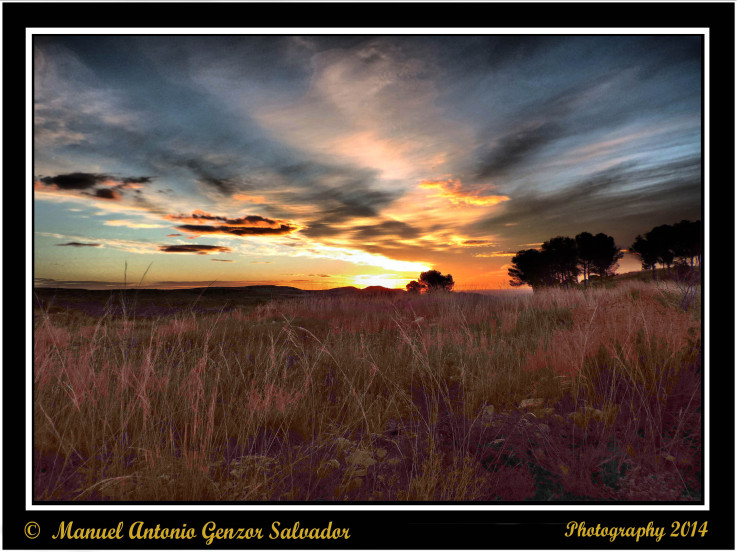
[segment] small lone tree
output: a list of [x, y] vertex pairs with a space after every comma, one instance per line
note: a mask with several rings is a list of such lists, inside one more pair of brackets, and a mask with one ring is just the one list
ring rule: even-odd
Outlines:
[[406, 284], [406, 288], [407, 292], [414, 294], [418, 294], [422, 292], [423, 288], [422, 284], [414, 280]]
[[448, 292], [452, 291], [454, 284], [453, 277], [449, 274], [444, 276], [438, 270], [431, 270], [426, 272], [421, 273], [419, 279], [419, 285], [423, 286], [426, 292], [429, 293], [441, 291]]

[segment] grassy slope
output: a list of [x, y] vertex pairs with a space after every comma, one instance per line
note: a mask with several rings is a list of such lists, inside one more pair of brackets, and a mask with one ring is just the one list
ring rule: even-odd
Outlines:
[[684, 303], [678, 289], [630, 282], [611, 289], [542, 292], [522, 297], [502, 298], [463, 294], [424, 296], [308, 293], [232, 305], [230, 311], [180, 310], [174, 315], [143, 318], [69, 316], [66, 310], [38, 310], [35, 323], [34, 490], [38, 500], [484, 500], [695, 500], [701, 497], [701, 327], [699, 303]]

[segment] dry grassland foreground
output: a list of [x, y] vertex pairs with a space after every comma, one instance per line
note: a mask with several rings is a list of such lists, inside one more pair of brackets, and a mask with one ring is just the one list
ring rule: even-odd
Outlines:
[[37, 501], [590, 501], [700, 501], [702, 496], [702, 342], [700, 300], [684, 302], [677, 288], [629, 281], [611, 289], [557, 290], [504, 298], [452, 292], [392, 297], [299, 297], [212, 313], [186, 312], [146, 319], [109, 313], [95, 318], [68, 311], [34, 311], [34, 494]]

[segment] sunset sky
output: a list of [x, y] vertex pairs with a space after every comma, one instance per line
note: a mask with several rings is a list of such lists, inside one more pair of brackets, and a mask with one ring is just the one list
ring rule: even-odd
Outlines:
[[[555, 236], [605, 232], [623, 249], [656, 225], [701, 218], [701, 36], [36, 36], [33, 53], [34, 89], [34, 273], [36, 285], [100, 288], [140, 282], [149, 287], [274, 284], [310, 289], [376, 285], [399, 288], [431, 267], [453, 275], [458, 289], [506, 288], [511, 256]], [[619, 272], [639, 269], [639, 262], [626, 254]]]

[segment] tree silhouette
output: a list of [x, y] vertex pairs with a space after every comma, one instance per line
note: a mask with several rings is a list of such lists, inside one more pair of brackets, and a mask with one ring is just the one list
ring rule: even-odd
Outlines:
[[588, 283], [591, 275], [591, 270], [592, 264], [596, 255], [596, 241], [594, 236], [587, 232], [583, 232], [575, 237], [576, 245], [578, 253], [579, 263], [583, 273], [584, 282]]
[[578, 276], [580, 272], [578, 254], [575, 239], [568, 237], [558, 236], [547, 241], [542, 244], [542, 250], [545, 262], [557, 284], [563, 287], [569, 287], [576, 284]]
[[406, 284], [406, 288], [407, 292], [414, 294], [418, 294], [422, 292], [423, 288], [422, 284], [414, 280]]
[[655, 269], [658, 261], [658, 257], [651, 243], [641, 235], [638, 235], [630, 249], [640, 259], [644, 270], [652, 269], [653, 277], [655, 277]]
[[673, 225], [672, 235], [673, 239], [673, 252], [676, 258], [683, 264], [689, 264], [692, 268], [696, 259], [700, 266], [702, 253], [701, 249], [702, 235], [702, 224], [700, 220], [693, 222], [687, 220], [683, 220]]
[[623, 254], [616, 245], [613, 237], [600, 233], [595, 236], [587, 232], [583, 232], [575, 237], [579, 264], [583, 272], [584, 282], [588, 283], [593, 274], [602, 279], [612, 276], [618, 265], [617, 263], [623, 256]]
[[438, 270], [432, 270], [421, 273], [419, 279], [419, 284], [424, 287], [425, 291], [429, 293], [441, 291], [452, 291], [454, 284], [453, 277], [449, 274], [444, 276]]
[[[535, 290], [542, 287], [572, 287], [578, 285], [578, 278], [582, 273], [584, 283], [588, 283], [593, 276], [601, 280], [612, 277], [623, 254], [613, 237], [602, 233], [594, 235], [583, 231], [574, 238], [559, 236], [544, 242], [539, 250], [533, 249], [519, 251], [512, 259], [512, 267], [508, 269], [509, 284], [514, 287], [529, 285]], [[702, 247], [702, 222], [683, 220], [673, 225], [662, 225], [655, 227], [644, 235], [638, 235], [629, 250], [641, 259], [643, 269], [651, 269], [656, 278], [655, 268], [659, 262], [668, 271], [676, 259], [679, 267], [693, 267], [696, 262], [701, 263]]]
[[521, 250], [511, 260], [513, 267], [508, 269], [508, 274], [511, 279], [509, 282], [511, 286], [516, 287], [527, 285], [531, 286], [533, 290], [553, 284], [553, 278], [550, 272], [547, 260], [547, 255], [541, 251], [535, 249]]
[[675, 258], [674, 247], [675, 235], [673, 226], [667, 225], [661, 225], [652, 229], [650, 232], [646, 233], [645, 238], [650, 245], [651, 249], [661, 266], [669, 270]]
[[618, 262], [623, 256], [623, 254], [615, 243], [614, 238], [602, 233], [600, 233], [593, 237], [593, 241], [594, 251], [590, 271], [597, 275], [601, 279], [605, 279], [611, 277], [618, 266]]
[[683, 220], [673, 225], [662, 225], [655, 227], [644, 236], [638, 235], [630, 249], [641, 259], [643, 269], [652, 269], [654, 278], [656, 265], [660, 263], [662, 267], [669, 270], [677, 259], [677, 264], [694, 266], [696, 262], [700, 265], [702, 253], [702, 224], [700, 220], [694, 222]]

